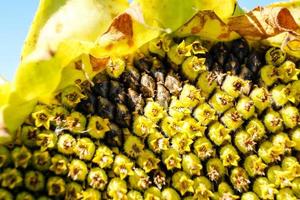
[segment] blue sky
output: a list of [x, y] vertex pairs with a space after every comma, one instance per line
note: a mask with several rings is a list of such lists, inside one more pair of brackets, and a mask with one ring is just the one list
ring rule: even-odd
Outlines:
[[[23, 43], [28, 31], [31, 22], [38, 4], [38, 0], [6, 0], [1, 2], [0, 9], [0, 71], [0, 75], [11, 81], [19, 62], [19, 58]], [[244, 8], [251, 9], [258, 5], [266, 5], [273, 2], [277, 2], [274, 0], [239, 0], [240, 5]]]

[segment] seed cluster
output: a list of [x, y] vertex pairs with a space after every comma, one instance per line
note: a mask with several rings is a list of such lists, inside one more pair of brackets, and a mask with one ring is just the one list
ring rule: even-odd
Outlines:
[[106, 71], [95, 76], [91, 82], [86, 81], [66, 88], [56, 96], [57, 104], [47, 105], [39, 103], [26, 121], [20, 128], [16, 142], [10, 146], [0, 146], [0, 199], [74, 199], [155, 200], [200, 199], [242, 200], [273, 199], [283, 200], [300, 198], [300, 166], [299, 162], [300, 140], [300, 116], [299, 112], [300, 94], [299, 67], [278, 48], [271, 48], [266, 51], [251, 49], [243, 38], [227, 43], [220, 42], [213, 45], [195, 38], [173, 39], [167, 35], [154, 40], [134, 55], [134, 59], [111, 58], [107, 65]]

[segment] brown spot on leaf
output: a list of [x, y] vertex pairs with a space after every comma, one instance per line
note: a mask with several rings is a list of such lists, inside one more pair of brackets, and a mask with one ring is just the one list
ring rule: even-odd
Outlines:
[[218, 36], [218, 39], [222, 40], [230, 37], [230, 32], [225, 32], [227, 33], [223, 33]]
[[131, 16], [127, 13], [123, 13], [114, 19], [106, 34], [111, 32], [112, 33], [121, 32], [122, 34], [122, 36], [118, 38], [118, 40], [125, 39], [129, 40], [127, 42], [129, 46], [132, 46], [133, 44], [133, 35], [132, 20]]
[[75, 69], [80, 70], [82, 70], [82, 61], [80, 60], [76, 62], [75, 63]]
[[93, 57], [91, 54], [90, 56], [90, 62], [92, 66], [93, 71], [99, 71], [105, 68], [109, 60], [109, 57], [103, 58], [99, 58]]
[[193, 27], [191, 30], [192, 35], [193, 34], [196, 34], [200, 32], [201, 30], [201, 28], [199, 27]]
[[52, 57], [56, 56], [55, 55], [55, 51], [49, 48], [48, 50], [48, 54]]
[[110, 43], [104, 48], [109, 51], [113, 48], [113, 44], [111, 43]]
[[287, 8], [284, 8], [280, 10], [277, 17], [278, 25], [283, 28], [289, 30], [294, 30], [298, 29], [298, 26], [293, 17]]
[[75, 82], [76, 84], [80, 84], [81, 83], [81, 79], [76, 79]]
[[117, 17], [113, 22], [111, 26], [115, 28], [117, 30], [121, 32], [128, 37], [132, 37], [133, 36], [132, 25], [132, 20], [130, 15], [126, 13], [124, 13]]

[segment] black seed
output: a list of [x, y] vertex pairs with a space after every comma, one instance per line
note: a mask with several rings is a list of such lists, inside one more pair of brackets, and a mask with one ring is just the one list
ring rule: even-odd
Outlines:
[[120, 81], [125, 84], [123, 85], [128, 88], [132, 88], [136, 90], [139, 84], [140, 76], [140, 74], [136, 68], [132, 67], [128, 68], [127, 68], [125, 72], [121, 74]]
[[140, 95], [134, 90], [130, 88], [129, 87], [127, 96], [128, 102], [127, 100], [128, 104], [128, 105], [130, 109], [130, 110], [135, 111], [139, 113], [142, 113], [144, 105], [145, 105], [145, 103], [141, 95]]
[[131, 115], [127, 107], [123, 104], [117, 104], [116, 108], [116, 112], [115, 121], [116, 123], [123, 127], [129, 127], [131, 122]]
[[97, 100], [95, 96], [90, 92], [87, 91], [85, 92], [84, 93], [87, 98], [83, 100], [81, 100], [81, 102], [77, 104], [76, 109], [78, 111], [84, 114], [85, 115], [94, 114], [96, 112], [96, 108]]
[[238, 75], [240, 72], [240, 65], [238, 59], [232, 54], [230, 54], [226, 63], [224, 67], [225, 71], [226, 72], [230, 72], [234, 75]]
[[224, 43], [222, 42], [220, 42], [216, 44], [212, 47], [211, 52], [214, 61], [219, 63], [219, 64], [223, 66], [225, 63], [229, 54], [228, 49]]
[[217, 62], [215, 62], [212, 67], [212, 70], [218, 72], [223, 72], [223, 67]]
[[244, 65], [243, 65], [241, 69], [241, 71], [239, 75], [239, 77], [244, 78], [242, 79], [248, 80], [255, 81], [254, 78], [254, 73], [250, 70]]
[[232, 43], [232, 51], [234, 54], [238, 59], [241, 64], [242, 62], [243, 64], [244, 60], [249, 53], [249, 46], [246, 40], [242, 38], [240, 39], [234, 40]]
[[168, 106], [170, 99], [170, 94], [168, 90], [161, 84], [159, 83], [157, 86], [157, 90], [156, 101], [162, 106], [166, 108], [168, 108]]
[[105, 136], [104, 140], [106, 144], [112, 147], [122, 147], [123, 143], [123, 134], [120, 128], [115, 124], [111, 123], [110, 126], [110, 131], [108, 131], [105, 135]]
[[142, 75], [141, 82], [141, 87], [140, 89], [142, 93], [145, 98], [149, 98], [154, 97], [155, 93], [155, 87], [156, 87], [154, 79], [146, 73]]
[[252, 52], [249, 56], [247, 60], [246, 66], [247, 64], [247, 66], [252, 72], [257, 73], [260, 69], [263, 64], [262, 59], [262, 57], [256, 52]]
[[165, 86], [169, 91], [172, 95], [174, 95], [178, 96], [181, 90], [182, 90], [182, 85], [180, 84], [182, 84], [179, 78], [179, 77], [172, 73], [169, 73], [166, 78], [165, 82]]
[[109, 100], [103, 97], [98, 97], [97, 114], [104, 118], [109, 118], [110, 120], [114, 119], [115, 107]]
[[296, 66], [299, 70], [300, 66], [300, 61], [299, 59], [296, 63]]
[[205, 63], [207, 70], [211, 71], [212, 70], [213, 62], [213, 56], [211, 54], [207, 54], [206, 58]]
[[150, 72], [150, 68], [152, 64], [151, 59], [146, 57], [142, 55], [141, 54], [140, 58], [137, 58], [134, 62], [134, 66], [142, 72], [146, 72], [148, 73]]
[[117, 81], [115, 81], [111, 80], [110, 82], [109, 99], [114, 102], [116, 103], [120, 103], [125, 101], [126, 95], [123, 84], [122, 84]]
[[104, 74], [102, 73], [100, 73], [94, 77], [93, 81], [95, 85], [94, 86], [92, 89], [94, 93], [98, 96], [107, 97], [109, 88], [109, 81], [108, 77]]

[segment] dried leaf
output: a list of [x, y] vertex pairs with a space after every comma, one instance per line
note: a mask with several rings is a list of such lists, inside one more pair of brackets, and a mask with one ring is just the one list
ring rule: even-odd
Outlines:
[[248, 39], [253, 40], [261, 40], [270, 37], [274, 36], [283, 32], [289, 32], [295, 34], [299, 31], [299, 27], [294, 19], [294, 18], [287, 8], [277, 7], [270, 7], [262, 8], [264, 7], [259, 7], [244, 15], [236, 16], [229, 19], [228, 23], [230, 30], [234, 31], [238, 33], [242, 36]]

